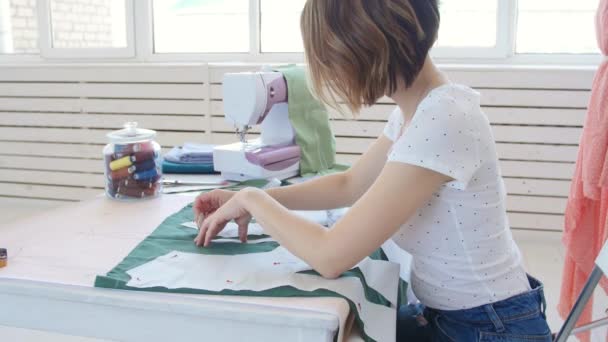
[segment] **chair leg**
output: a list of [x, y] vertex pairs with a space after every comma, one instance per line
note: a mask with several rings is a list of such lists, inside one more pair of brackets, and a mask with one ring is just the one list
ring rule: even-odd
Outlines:
[[596, 265], [593, 270], [588, 280], [576, 301], [574, 306], [568, 316], [565, 322], [557, 336], [554, 342], [566, 342], [579, 319], [585, 307], [593, 293], [603, 274], [602, 270]]

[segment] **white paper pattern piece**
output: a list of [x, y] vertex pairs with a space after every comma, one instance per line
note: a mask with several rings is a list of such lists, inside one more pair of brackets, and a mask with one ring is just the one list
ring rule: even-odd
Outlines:
[[366, 258], [357, 265], [365, 278], [367, 285], [381, 294], [395, 307], [397, 306], [398, 296], [398, 288], [395, 283], [388, 281], [384, 278], [384, 275], [392, 273], [396, 268], [398, 271], [399, 265], [390, 262], [379, 260], [374, 260], [370, 258]]
[[190, 222], [185, 222], [180, 225], [189, 228], [198, 230], [198, 227], [196, 223], [192, 221], [188, 221]]
[[300, 211], [294, 210], [290, 212], [308, 220], [309, 221], [317, 223], [321, 225], [326, 225], [327, 223], [327, 211]]
[[[262, 291], [283, 286], [290, 286], [305, 291], [313, 291], [319, 289], [327, 289], [347, 297], [354, 303], [365, 326], [365, 333], [377, 341], [394, 341], [396, 328], [396, 307], [388, 307], [370, 302], [365, 298], [364, 289], [358, 277], [347, 277], [331, 280], [314, 275], [298, 274], [296, 272], [312, 269], [307, 264], [281, 246], [270, 252], [233, 255], [203, 255], [179, 252], [172, 252], [127, 272], [132, 277], [127, 286], [138, 288], [163, 287], [170, 289], [187, 288], [212, 291], [233, 290], [243, 290]], [[380, 261], [376, 262], [366, 259], [362, 264], [361, 269], [369, 286], [374, 288], [392, 302], [396, 300], [399, 275], [399, 266], [393, 263]]]
[[305, 218], [310, 221], [315, 222], [324, 226], [329, 227], [333, 226], [337, 221], [345, 215], [349, 208], [341, 208], [343, 209], [338, 209], [319, 211], [291, 211], [295, 214]]
[[[391, 239], [389, 239], [382, 245], [382, 249], [387, 257], [389, 261], [396, 263], [400, 265], [400, 276], [405, 282], [410, 283], [411, 275], [411, 265], [412, 257], [409, 253], [402, 249]], [[411, 286], [407, 286], [407, 299], [410, 304], [414, 304], [418, 302], [418, 300], [415, 295], [413, 291]]]
[[[344, 216], [348, 209], [341, 209], [322, 211], [291, 211], [295, 214], [313, 222], [329, 227], [333, 225], [343, 216]], [[227, 224], [225, 228], [218, 236], [225, 237], [238, 237], [238, 226], [233, 221]], [[258, 223], [249, 223], [248, 235], [265, 235], [263, 228]], [[182, 223], [182, 226], [198, 230], [198, 228], [195, 222], [188, 222]]]
[[[271, 238], [262, 238], [260, 239], [251, 239], [247, 240], [246, 244], [257, 244], [267, 242], [275, 242], [277, 241]], [[232, 238], [219, 238], [221, 239], [216, 239], [212, 240], [212, 243], [242, 243], [240, 240]]]
[[[233, 222], [229, 222], [225, 227], [218, 235], [218, 237], [228, 238], [232, 238], [239, 237], [238, 230], [238, 225]], [[265, 235], [263, 228], [259, 224], [255, 223], [250, 223], [248, 227], [248, 235]], [[195, 222], [186, 222], [181, 224], [182, 226], [198, 230], [198, 228]]]

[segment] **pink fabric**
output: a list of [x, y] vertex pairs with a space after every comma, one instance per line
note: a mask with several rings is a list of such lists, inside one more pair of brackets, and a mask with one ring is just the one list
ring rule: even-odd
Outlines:
[[598, 44], [600, 49], [604, 55], [608, 55], [608, 2], [601, 0], [599, 6], [596, 17], [596, 36]]
[[[581, 139], [577, 163], [566, 211], [563, 241], [567, 250], [562, 283], [560, 301], [558, 308], [560, 315], [565, 318], [574, 304], [592, 270], [596, 258], [608, 235], [608, 98], [608, 62], [604, 61], [598, 70], [594, 81], [584, 129]], [[597, 41], [603, 54], [608, 56], [608, 0], [601, 0], [596, 19]], [[591, 301], [580, 318], [579, 324], [588, 323], [592, 319]], [[602, 279], [601, 286], [608, 292], [608, 280]], [[587, 334], [580, 337], [582, 341], [588, 341], [590, 336]]]

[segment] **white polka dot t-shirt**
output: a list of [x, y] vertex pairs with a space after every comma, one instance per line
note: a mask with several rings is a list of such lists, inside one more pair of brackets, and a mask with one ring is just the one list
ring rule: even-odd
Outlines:
[[400, 229], [393, 237], [394, 241], [413, 256], [411, 286], [418, 299], [426, 306], [442, 310], [455, 310], [466, 309], [502, 300], [530, 290], [530, 286], [522, 264], [521, 254], [512, 237], [506, 213], [506, 197], [504, 184], [500, 173], [494, 140], [488, 119], [481, 110], [479, 94], [470, 88], [454, 84], [447, 84], [433, 90], [420, 104], [409, 125], [405, 129], [403, 115], [399, 109], [393, 112], [383, 133], [394, 142], [388, 156], [388, 162], [406, 163], [426, 168], [451, 177], [454, 181], [444, 184]]

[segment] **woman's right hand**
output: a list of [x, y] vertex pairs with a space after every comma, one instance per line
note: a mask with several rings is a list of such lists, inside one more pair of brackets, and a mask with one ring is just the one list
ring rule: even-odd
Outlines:
[[198, 227], [200, 228], [205, 218], [209, 216], [232, 198], [236, 192], [218, 189], [210, 192], [203, 193], [198, 196], [195, 200], [193, 205], [194, 217]]
[[[203, 193], [196, 198], [193, 205], [194, 217], [198, 228], [201, 228], [205, 219], [212, 214], [232, 198], [237, 192], [218, 189], [207, 193]], [[236, 222], [239, 227], [239, 235], [242, 240], [246, 240], [247, 229], [252, 216], [248, 215], [245, 217], [240, 217]]]

